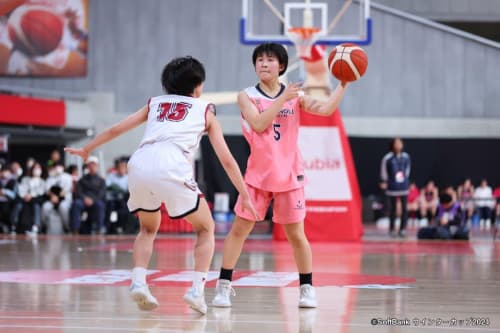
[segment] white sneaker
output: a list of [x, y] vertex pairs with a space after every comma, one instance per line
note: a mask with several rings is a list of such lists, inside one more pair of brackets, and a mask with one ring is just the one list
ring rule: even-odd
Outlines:
[[30, 237], [36, 237], [38, 234], [39, 229], [38, 226], [34, 225], [33, 224], [31, 231], [26, 231], [26, 234]]
[[147, 285], [135, 282], [132, 282], [130, 289], [130, 295], [132, 299], [136, 303], [140, 310], [149, 311], [155, 309], [159, 304], [156, 298], [151, 294]]
[[191, 287], [186, 293], [183, 298], [186, 303], [190, 305], [191, 308], [197, 311], [202, 314], [206, 314], [207, 312], [207, 306], [205, 300], [204, 293], [196, 289], [198, 288]]
[[234, 290], [231, 285], [231, 281], [223, 279], [219, 279], [217, 282], [216, 286], [215, 295], [212, 301], [212, 305], [216, 307], [231, 307], [231, 303], [230, 296], [235, 296], [236, 294]]
[[299, 307], [302, 308], [315, 308], [317, 307], [317, 303], [315, 290], [313, 286], [309, 284], [304, 284], [300, 286], [300, 292]]

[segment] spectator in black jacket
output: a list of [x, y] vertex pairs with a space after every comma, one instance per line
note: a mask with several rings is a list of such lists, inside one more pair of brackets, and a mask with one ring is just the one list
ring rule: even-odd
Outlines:
[[[96, 226], [101, 234], [106, 234], [105, 219], [105, 200], [106, 186], [105, 181], [102, 177], [98, 175], [98, 159], [94, 156], [90, 156], [87, 161], [88, 173], [81, 178], [78, 182], [74, 201], [72, 205], [71, 214], [71, 225], [73, 233], [79, 233], [82, 222], [82, 213], [86, 212], [88, 216], [87, 223], [96, 222]], [[86, 229], [91, 231], [92, 226], [90, 223]]]
[[403, 142], [399, 137], [392, 140], [390, 147], [390, 152], [385, 155], [382, 160], [381, 165], [380, 178], [381, 176], [381, 186], [389, 200], [390, 216], [390, 228], [389, 232], [392, 237], [396, 236], [395, 229], [396, 208], [399, 199], [401, 209], [401, 221], [399, 231], [399, 237], [405, 237], [405, 230], [408, 218], [407, 199], [409, 188], [409, 181], [411, 164], [410, 157], [407, 153], [403, 151]]
[[0, 232], [8, 233], [10, 227], [12, 232], [15, 232], [15, 224], [14, 224], [12, 212], [15, 201], [17, 197], [17, 189], [18, 185], [16, 180], [11, 173], [9, 168], [6, 164], [0, 167]]

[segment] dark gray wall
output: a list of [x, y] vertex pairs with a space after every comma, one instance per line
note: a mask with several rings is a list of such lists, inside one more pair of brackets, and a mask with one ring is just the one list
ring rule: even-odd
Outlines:
[[379, 6], [373, 5], [372, 10], [373, 24], [374, 28], [372, 45], [366, 48], [370, 60], [366, 77], [353, 85], [342, 107], [349, 115], [364, 116], [418, 117], [427, 118], [441, 117], [460, 118], [479, 118], [500, 117], [498, 105], [500, 105], [499, 83], [500, 71], [500, 44], [480, 39], [424, 19], [408, 15]]
[[[239, 45], [238, 24], [242, 4], [237, 0], [200, 1], [196, 0], [90, 0], [90, 31], [89, 76], [82, 79], [26, 79], [0, 78], [0, 85], [13, 85], [59, 91], [84, 92], [100, 91], [113, 93], [115, 97], [115, 111], [128, 113], [143, 105], [149, 96], [161, 93], [160, 73], [164, 64], [174, 56], [190, 54], [205, 62], [207, 72], [206, 91], [238, 90], [255, 82], [255, 77], [250, 61], [252, 47]], [[480, 118], [499, 117], [500, 44], [486, 43], [470, 39], [431, 22], [402, 15], [379, 6], [373, 6], [372, 11], [374, 30], [373, 45], [366, 48], [369, 58], [369, 68], [365, 77], [351, 86], [342, 105], [345, 116], [416, 117], [471, 117]]]
[[467, 21], [498, 21], [500, 17], [500, 1], [496, 0], [376, 0], [375, 2], [385, 5], [424, 17], [436, 20]]

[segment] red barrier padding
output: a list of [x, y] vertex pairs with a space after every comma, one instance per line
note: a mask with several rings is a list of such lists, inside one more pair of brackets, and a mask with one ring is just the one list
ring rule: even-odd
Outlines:
[[65, 126], [66, 122], [66, 111], [64, 101], [37, 98], [8, 95], [4, 95], [0, 94], [0, 123], [6, 124], [21, 125], [51, 126], [56, 127]]
[[159, 233], [166, 233], [175, 234], [190, 233], [194, 232], [192, 225], [188, 221], [184, 219], [172, 219], [170, 218], [166, 209], [162, 203], [161, 208], [161, 223], [159, 229]]

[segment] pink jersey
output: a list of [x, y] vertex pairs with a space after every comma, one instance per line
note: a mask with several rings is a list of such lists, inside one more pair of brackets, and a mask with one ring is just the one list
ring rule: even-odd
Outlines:
[[[298, 146], [298, 136], [300, 121], [300, 114], [301, 108], [299, 98], [295, 98], [285, 103], [280, 112], [269, 127], [260, 133], [254, 131], [242, 115], [242, 123], [243, 133], [250, 146], [250, 155], [248, 160], [245, 178], [246, 183], [256, 188], [272, 192], [284, 192], [303, 187], [304, 183], [304, 165]], [[259, 112], [265, 112], [275, 100], [267, 95], [257, 86], [245, 89], [245, 93], [256, 106]], [[280, 94], [285, 90], [283, 85]]]

